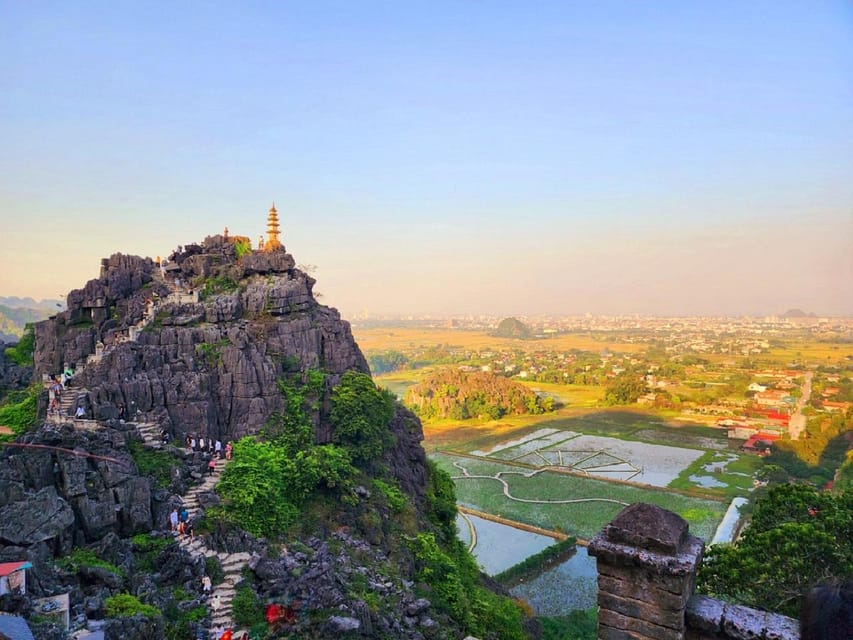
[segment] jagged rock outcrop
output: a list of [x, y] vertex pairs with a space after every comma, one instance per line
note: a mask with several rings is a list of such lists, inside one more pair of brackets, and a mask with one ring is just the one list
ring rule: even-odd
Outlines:
[[[292, 256], [283, 251], [247, 254], [236, 260], [232, 245], [221, 236], [212, 236], [201, 245], [190, 245], [169, 257], [169, 270], [162, 275], [150, 259], [118, 254], [103, 261], [100, 277], [68, 295], [68, 311], [37, 325], [36, 374], [54, 373], [67, 363], [83, 363], [104, 344], [104, 356], [97, 364], [89, 364], [75, 382], [88, 388], [88, 403], [99, 420], [117, 417], [120, 403], [127, 407], [133, 417], [158, 422], [180, 439], [190, 432], [230, 441], [258, 430], [272, 413], [283, 409], [276, 381], [283, 373], [319, 368], [328, 374], [329, 391], [346, 370], [369, 371], [365, 360], [355, 343], [349, 326], [334, 309], [317, 304], [312, 294], [313, 278], [295, 268]], [[156, 299], [156, 318], [133, 340], [123, 340], [129, 328], [140, 322]], [[318, 438], [330, 437], [320, 429], [322, 415], [318, 415]], [[180, 282], [182, 295], [168, 294]]]
[[97, 541], [112, 532], [126, 536], [148, 531], [154, 526], [153, 513], [154, 495], [149, 478], [140, 476], [133, 460], [126, 451], [126, 433], [109, 429], [93, 432], [78, 432], [67, 426], [60, 429], [46, 427], [20, 440], [22, 446], [6, 449], [0, 461], [0, 545], [28, 547], [44, 542], [57, 553], [67, 552], [74, 545]]

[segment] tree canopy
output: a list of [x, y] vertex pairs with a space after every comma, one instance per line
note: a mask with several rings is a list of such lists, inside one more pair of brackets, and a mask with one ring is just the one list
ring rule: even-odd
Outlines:
[[736, 544], [713, 545], [708, 551], [699, 572], [697, 588], [706, 594], [758, 608], [797, 617], [801, 598], [812, 585], [834, 579], [851, 580], [853, 572], [853, 492], [848, 491], [835, 496], [807, 485], [785, 484], [770, 489], [766, 497], [757, 500], [751, 523]]

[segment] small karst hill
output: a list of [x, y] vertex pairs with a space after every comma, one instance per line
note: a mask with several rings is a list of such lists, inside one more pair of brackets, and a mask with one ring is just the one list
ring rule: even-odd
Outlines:
[[532, 333], [529, 327], [519, 320], [513, 317], [502, 319], [493, 335], [500, 337], [517, 338], [527, 338], [531, 337]]
[[[425, 458], [420, 420], [372, 383], [367, 364], [338, 310], [319, 304], [313, 294], [314, 279], [299, 269], [278, 239], [274, 208], [265, 245], [254, 249], [247, 238], [219, 234], [179, 248], [162, 261], [117, 253], [102, 261], [100, 276], [68, 294], [67, 309], [35, 325], [31, 355], [34, 382], [13, 409], [28, 416], [15, 430], [16, 443], [0, 450], [0, 562], [28, 561], [28, 598], [0, 598], [0, 611], [33, 617], [33, 599], [68, 593], [71, 620], [104, 619], [107, 640], [206, 637], [220, 623], [241, 628], [260, 625], [268, 638], [380, 637], [389, 639], [522, 638], [535, 627], [510, 600], [488, 589], [473, 560], [456, 537], [453, 481]], [[170, 512], [188, 505], [196, 536], [180, 538], [170, 531]], [[233, 460], [218, 460], [210, 451], [186, 446], [190, 438], [234, 444]], [[76, 372], [60, 399], [46, 380], [71, 366]], [[36, 639], [60, 637], [47, 619], [33, 624]], [[268, 602], [278, 606], [275, 625], [266, 628], [263, 613]], [[212, 575], [216, 602], [203, 596], [201, 578]], [[76, 406], [84, 407], [88, 421], [69, 418]]]
[[552, 408], [552, 399], [540, 397], [534, 392], [523, 385], [501, 376], [486, 372], [468, 372], [456, 369], [445, 369], [434, 374], [408, 389], [405, 400], [407, 405], [413, 408], [418, 415], [425, 419], [450, 418], [454, 419], [487, 418], [496, 419], [508, 414], [542, 413]]

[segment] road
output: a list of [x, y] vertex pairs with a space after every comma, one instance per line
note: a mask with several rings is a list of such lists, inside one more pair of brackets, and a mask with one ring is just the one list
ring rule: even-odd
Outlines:
[[807, 418], [802, 412], [811, 395], [812, 380], [814, 374], [811, 370], [805, 373], [801, 396], [798, 400], [794, 411], [789, 418], [789, 433], [792, 440], [798, 440], [805, 430], [807, 422]]

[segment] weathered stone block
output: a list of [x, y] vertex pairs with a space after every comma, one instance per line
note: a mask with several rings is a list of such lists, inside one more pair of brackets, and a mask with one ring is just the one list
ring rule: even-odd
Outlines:
[[659, 625], [680, 631], [684, 630], [684, 614], [683, 610], [675, 611], [664, 610], [656, 605], [599, 591], [598, 602], [601, 610], [608, 610], [627, 617], [653, 621]]
[[637, 634], [641, 637], [656, 640], [683, 640], [684, 635], [682, 630], [673, 629], [658, 625], [651, 621], [644, 619], [639, 619], [625, 616], [610, 610], [601, 609], [599, 613], [599, 624], [615, 630], [617, 629]]
[[634, 581], [630, 575], [625, 576], [626, 579], [619, 579], [600, 573], [598, 577], [598, 585], [600, 590], [612, 594], [656, 605], [665, 610], [682, 611], [688, 599], [688, 594], [675, 594], [659, 588], [647, 580], [639, 572]]

